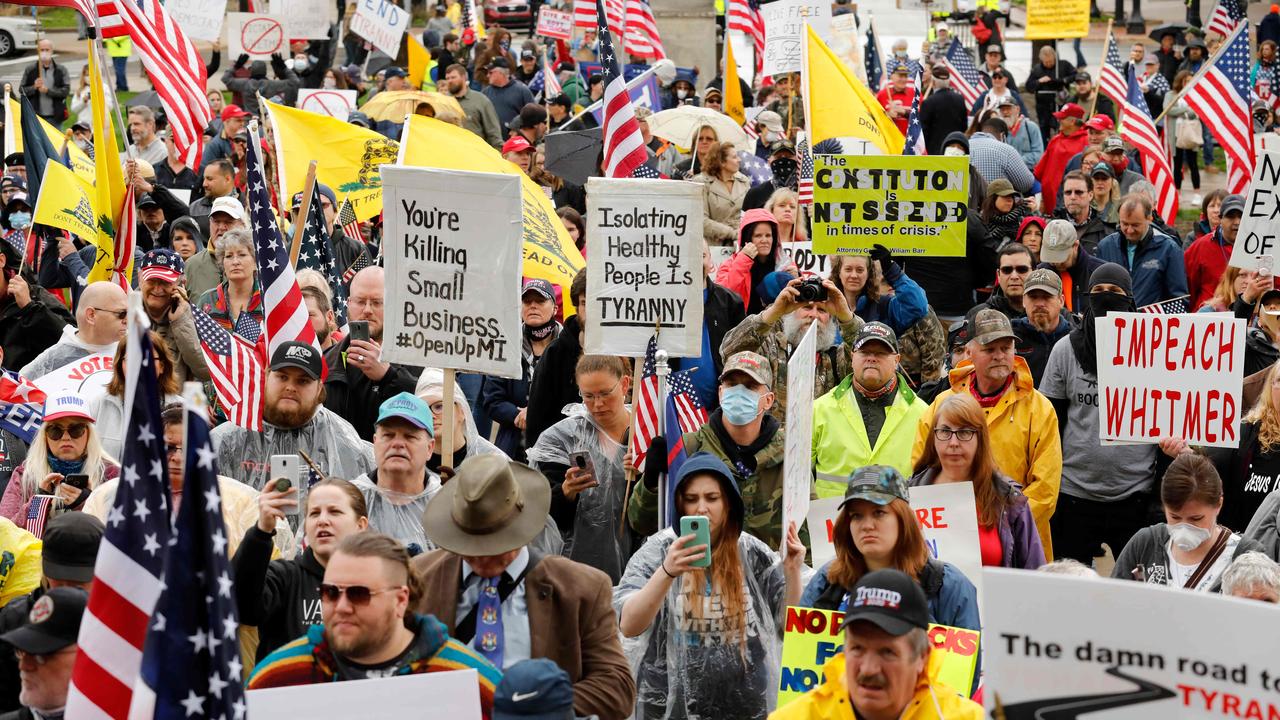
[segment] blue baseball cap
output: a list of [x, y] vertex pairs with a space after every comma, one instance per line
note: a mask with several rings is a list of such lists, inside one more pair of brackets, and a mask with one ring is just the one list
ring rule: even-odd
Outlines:
[[503, 677], [494, 692], [492, 720], [574, 720], [575, 716], [573, 708], [574, 694], [572, 684], [567, 673], [551, 660], [541, 658], [520, 661], [504, 671]]
[[375, 424], [380, 424], [389, 419], [396, 418], [404, 420], [434, 436], [434, 430], [432, 417], [429, 406], [420, 398], [410, 392], [402, 392], [382, 403], [379, 409], [379, 414]]

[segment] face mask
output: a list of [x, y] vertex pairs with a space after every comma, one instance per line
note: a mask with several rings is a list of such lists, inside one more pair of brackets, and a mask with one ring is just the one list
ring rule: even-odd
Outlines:
[[308, 60], [305, 58], [294, 59], [293, 63], [294, 71], [297, 72], [304, 72], [307, 68], [309, 64]]
[[744, 426], [749, 424], [760, 414], [759, 405], [759, 396], [744, 385], [736, 385], [724, 391], [721, 398], [721, 407], [724, 419], [729, 423], [736, 426]]
[[798, 164], [796, 160], [789, 158], [781, 157], [774, 160], [769, 164], [774, 176], [776, 187], [791, 186], [798, 168]]
[[1180, 550], [1188, 552], [1198, 547], [1211, 536], [1211, 530], [1184, 523], [1169, 526], [1171, 541]]
[[510, 40], [505, 39], [499, 42], [503, 50], [509, 50], [510, 46]]
[[331, 77], [326, 77], [323, 81], [323, 87], [326, 89], [332, 89], [336, 88], [336, 80]]
[[1122, 158], [1117, 161], [1110, 161], [1109, 164], [1116, 173], [1118, 175], [1122, 175], [1128, 166], [1127, 158]]
[[907, 58], [907, 50], [898, 50], [894, 52], [895, 57], [902, 58]]
[[1131, 300], [1128, 296], [1110, 292], [1089, 293], [1088, 299], [1095, 318], [1105, 317], [1110, 312], [1123, 312], [1131, 310]]
[[676, 94], [677, 98], [681, 100], [685, 99], [688, 95], [688, 91], [684, 89], [677, 89]]
[[14, 212], [9, 215], [9, 220], [10, 226], [16, 229], [25, 229], [30, 225], [31, 219], [31, 214], [27, 212]]
[[47, 51], [39, 52], [39, 57], [42, 62], [49, 62], [52, 58], [52, 53]]
[[944, 149], [944, 156], [953, 157], [963, 157], [968, 154], [961, 148], [952, 146]]

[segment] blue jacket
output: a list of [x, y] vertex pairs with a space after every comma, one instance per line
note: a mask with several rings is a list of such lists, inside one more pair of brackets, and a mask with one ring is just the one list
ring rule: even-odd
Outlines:
[[859, 295], [856, 303], [855, 314], [865, 322], [879, 321], [888, 324], [899, 336], [928, 314], [928, 304], [925, 291], [895, 263], [890, 273], [891, 277], [884, 278], [894, 290], [893, 296], [879, 298], [876, 303], [870, 303], [865, 294]]
[[1120, 232], [1111, 233], [1099, 243], [1096, 256], [1105, 262], [1114, 262], [1127, 269], [1132, 277], [1135, 303], [1139, 307], [1189, 294], [1184, 262], [1184, 255], [1179, 242], [1157, 231], [1152, 227], [1138, 244], [1131, 263], [1128, 254], [1129, 243]]

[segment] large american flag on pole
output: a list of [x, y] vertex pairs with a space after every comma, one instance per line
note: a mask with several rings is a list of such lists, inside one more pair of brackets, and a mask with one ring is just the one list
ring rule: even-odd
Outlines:
[[141, 664], [148, 623], [162, 589], [162, 571], [170, 537], [169, 485], [158, 385], [153, 364], [155, 360], [146, 322], [130, 322], [126, 350], [126, 401], [127, 415], [121, 476], [97, 556], [93, 583], [78, 640], [79, 648], [72, 674], [65, 717], [124, 720], [129, 715]]
[[967, 111], [971, 110], [974, 103], [983, 91], [987, 90], [987, 84], [961, 42], [952, 42], [942, 62], [951, 72], [951, 86], [961, 94], [965, 101]]
[[631, 435], [630, 449], [635, 467], [642, 470], [653, 437], [657, 434], [659, 425], [658, 411], [659, 401], [659, 379], [656, 373], [655, 358], [658, 337], [656, 332], [648, 342], [642, 368], [639, 384], [635, 390], [634, 413], [634, 431]]
[[[739, 30], [752, 40], [757, 74], [762, 69], [765, 40], [765, 26], [760, 7], [759, 0], [730, 0], [726, 12], [727, 31]], [[730, 41], [726, 37], [725, 42]]]
[[1222, 146], [1228, 158], [1228, 191], [1232, 193], [1244, 193], [1252, 174], [1254, 163], [1253, 132], [1250, 103], [1248, 23], [1240, 23], [1211, 60], [1209, 69], [1204, 70], [1184, 88], [1183, 98]]
[[1206, 31], [1216, 33], [1224, 37], [1229, 37], [1239, 24], [1245, 17], [1245, 12], [1239, 0], [1219, 0], [1210, 17], [1206, 27]]
[[625, 0], [625, 28], [624, 51], [633, 56], [658, 60], [666, 57], [665, 51], [649, 0]]
[[915, 90], [908, 119], [908, 127], [903, 151], [903, 155], [913, 155], [922, 156], [927, 154], [925, 142], [922, 131], [922, 126], [919, 120], [919, 114], [920, 98], [922, 94], [921, 81], [922, 72], [916, 72], [913, 81]]
[[1178, 193], [1163, 140], [1156, 128], [1136, 78], [1135, 68], [1130, 67], [1128, 77], [1128, 95], [1122, 103], [1122, 121], [1120, 134], [1123, 139], [1138, 149], [1145, 176], [1155, 186], [1155, 204], [1161, 218], [1176, 218], [1179, 201]]
[[[574, 0], [573, 7], [576, 28], [597, 28], [598, 0]], [[626, 27], [626, 9], [625, 0], [603, 0], [608, 21], [608, 25], [613, 33], [621, 36], [625, 35]]]
[[1120, 57], [1114, 33], [1109, 33], [1105, 41], [1105, 49], [1103, 55], [1103, 61], [1099, 74], [1099, 86], [1102, 92], [1108, 95], [1117, 103], [1123, 103], [1128, 96], [1128, 84], [1123, 64]]
[[605, 176], [612, 178], [626, 178], [644, 164], [648, 156], [615, 52], [604, 8], [598, 5], [597, 12], [599, 47], [599, 56], [605, 88], [603, 99], [603, 146]]
[[264, 377], [267, 360], [265, 356], [265, 342], [257, 335], [249, 339], [241, 335], [245, 332], [244, 320], [257, 325], [248, 312], [242, 312], [237, 323], [238, 332], [230, 332], [214, 321], [200, 309], [192, 306], [190, 310], [200, 345], [218, 401], [229, 420], [235, 425], [257, 431], [262, 430], [262, 413]]
[[115, 229], [113, 257], [114, 262], [113, 281], [127, 293], [131, 290], [131, 269], [133, 262], [133, 254], [136, 241], [136, 225], [137, 221], [134, 186], [130, 185], [127, 189], [121, 209], [119, 223]]

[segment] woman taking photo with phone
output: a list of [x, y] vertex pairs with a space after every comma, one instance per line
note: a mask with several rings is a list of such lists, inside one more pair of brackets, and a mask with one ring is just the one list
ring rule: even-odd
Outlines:
[[298, 517], [298, 490], [294, 486], [278, 492], [275, 488], [275, 479], [271, 480], [259, 495], [259, 522], [247, 532], [232, 561], [235, 598], [241, 624], [258, 627], [259, 641], [256, 654], [258, 660], [283, 645], [305, 634], [309, 626], [321, 623], [319, 588], [330, 556], [343, 538], [367, 529], [368, 521], [365, 500], [360, 490], [345, 480], [327, 477], [309, 488], [302, 523], [307, 548], [295, 559], [271, 559], [277, 521], [288, 522], [288, 516]]
[[[677, 472], [668, 501], [670, 527], [651, 537], [631, 560], [613, 596], [623, 636], [638, 639], [645, 652], [638, 668], [636, 720], [704, 718], [764, 719], [774, 704], [779, 680], [781, 625], [786, 606], [797, 604], [801, 587], [801, 571], [805, 550], [792, 523], [785, 540], [786, 561], [781, 562], [763, 541], [743, 532], [744, 504], [729, 468], [711, 453], [700, 452], [687, 459]], [[696, 531], [678, 537], [675, 528], [683, 526]], [[695, 539], [709, 537], [709, 546]]]

